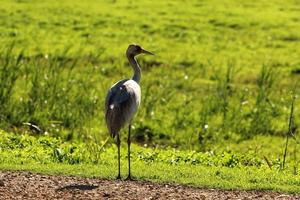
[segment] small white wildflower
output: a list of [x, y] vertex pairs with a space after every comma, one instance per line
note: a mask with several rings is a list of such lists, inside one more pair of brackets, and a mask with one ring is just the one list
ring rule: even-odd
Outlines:
[[153, 118], [154, 115], [154, 112], [152, 110], [150, 114]]
[[246, 99], [246, 101], [244, 101], [240, 104], [245, 105], [249, 103]]

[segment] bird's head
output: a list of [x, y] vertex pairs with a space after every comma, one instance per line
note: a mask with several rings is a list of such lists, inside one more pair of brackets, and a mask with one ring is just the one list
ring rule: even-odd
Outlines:
[[150, 55], [154, 55], [154, 54], [146, 50], [145, 50], [138, 45], [132, 44], [130, 44], [127, 49], [126, 54], [129, 56], [135, 56], [143, 53], [146, 54]]

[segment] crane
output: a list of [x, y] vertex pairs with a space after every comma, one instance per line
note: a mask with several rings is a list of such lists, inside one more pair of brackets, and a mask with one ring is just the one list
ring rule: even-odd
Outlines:
[[114, 138], [116, 137], [116, 144], [118, 148], [118, 174], [117, 179], [121, 179], [120, 170], [120, 130], [128, 124], [128, 138], [127, 142], [128, 146], [128, 175], [127, 180], [132, 180], [131, 174], [130, 163], [130, 152], [131, 136], [130, 134], [134, 116], [140, 104], [141, 96], [141, 92], [139, 84], [141, 77], [141, 69], [135, 57], [140, 54], [154, 55], [154, 54], [140, 47], [139, 45], [132, 44], [128, 46], [126, 53], [127, 58], [133, 69], [134, 73], [133, 77], [131, 79], [127, 79], [121, 80], [114, 84], [109, 90], [106, 97], [105, 104], [105, 118], [108, 130], [111, 136]]

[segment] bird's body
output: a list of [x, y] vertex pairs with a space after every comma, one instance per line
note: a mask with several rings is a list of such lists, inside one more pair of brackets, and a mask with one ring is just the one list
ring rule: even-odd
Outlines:
[[112, 86], [108, 92], [105, 103], [105, 117], [107, 126], [110, 134], [113, 138], [117, 137], [118, 157], [118, 174], [117, 178], [120, 179], [121, 178], [120, 173], [120, 131], [125, 125], [129, 124], [128, 129], [128, 141], [127, 139], [128, 147], [128, 179], [131, 179], [130, 168], [130, 145], [131, 141], [130, 138], [131, 126], [134, 116], [137, 111], [140, 104], [141, 98], [141, 90], [139, 84], [141, 77], [141, 70], [135, 56], [143, 53], [153, 55], [152, 53], [147, 51], [143, 49], [137, 45], [129, 45], [129, 46], [126, 52], [126, 55], [134, 71], [133, 79], [126, 79], [119, 81]]
[[141, 92], [139, 84], [133, 80], [129, 79], [124, 79], [114, 84], [110, 89], [107, 95], [105, 106], [106, 109], [105, 114], [107, 126], [112, 137], [115, 137], [126, 124], [131, 123], [136, 112], [140, 104], [141, 98]]

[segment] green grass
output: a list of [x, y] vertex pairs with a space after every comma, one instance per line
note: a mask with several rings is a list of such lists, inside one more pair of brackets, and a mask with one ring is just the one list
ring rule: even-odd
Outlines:
[[[228, 189], [254, 189], [279, 191], [291, 193], [299, 193], [300, 176], [293, 173], [294, 166], [299, 167], [298, 163], [294, 163], [291, 159], [288, 159], [286, 171], [280, 170], [280, 163], [278, 159], [268, 158], [272, 166], [271, 170], [260, 154], [260, 151], [257, 153], [249, 151], [246, 153], [241, 154], [235, 151], [230, 152], [220, 149], [216, 152], [199, 152], [181, 151], [174, 149], [169, 149], [163, 150], [159, 149], [145, 148], [133, 144], [132, 153], [132, 173], [137, 180], [146, 180], [154, 182], [163, 183], [167, 182], [191, 185], [198, 187]], [[109, 144], [104, 145], [101, 149], [97, 148], [94, 144], [64, 142], [59, 139], [44, 136], [38, 138], [26, 135], [18, 135], [1, 132], [0, 147], [1, 156], [0, 165], [0, 170], [24, 170], [55, 175], [72, 175], [88, 177], [96, 177], [108, 179], [115, 179], [117, 172], [117, 164], [116, 147]], [[124, 179], [127, 175], [127, 167], [126, 148], [122, 146], [121, 153], [121, 173]]]

